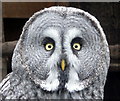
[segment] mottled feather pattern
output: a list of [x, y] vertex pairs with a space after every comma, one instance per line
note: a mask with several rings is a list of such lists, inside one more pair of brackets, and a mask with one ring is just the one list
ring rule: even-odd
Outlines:
[[[102, 28], [99, 22], [95, 17], [84, 11], [76, 8], [68, 7], [56, 6], [54, 7], [46, 8], [36, 13], [28, 20], [23, 28], [23, 30], [19, 40], [14, 50], [12, 61], [12, 72], [1, 82], [0, 87], [0, 95], [1, 99], [82, 99], [86, 100], [90, 99], [94, 101], [96, 99], [104, 99], [104, 87], [109, 66], [110, 58], [109, 54], [109, 50], [106, 38]], [[48, 51], [45, 46], [47, 44], [53, 44], [53, 49]], [[61, 59], [65, 61], [64, 65], [65, 70], [61, 70]], [[79, 50], [74, 49], [80, 47], [74, 47], [71, 45], [76, 44], [81, 46]]]

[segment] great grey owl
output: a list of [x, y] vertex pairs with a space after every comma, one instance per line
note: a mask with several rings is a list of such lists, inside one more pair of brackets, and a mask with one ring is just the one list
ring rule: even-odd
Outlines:
[[1, 82], [0, 87], [0, 95], [2, 99], [103, 99], [104, 93], [104, 87], [105, 83], [110, 60], [109, 55], [109, 50], [105, 35], [102, 28], [96, 18], [88, 13], [82, 10], [75, 8], [70, 7], [54, 6], [55, 7], [46, 8], [36, 13], [28, 20], [23, 29], [22, 33], [14, 51], [12, 59], [12, 72]]

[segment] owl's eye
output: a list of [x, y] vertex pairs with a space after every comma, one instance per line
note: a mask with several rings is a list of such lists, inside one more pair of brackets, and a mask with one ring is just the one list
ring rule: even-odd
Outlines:
[[82, 47], [83, 42], [82, 38], [78, 37], [74, 38], [71, 42], [71, 47], [73, 50], [74, 51], [80, 51]]
[[45, 46], [45, 49], [48, 51], [52, 50], [54, 47], [55, 46], [51, 43], [47, 43]]
[[43, 46], [44, 45], [45, 50], [50, 51], [54, 49], [55, 47], [55, 42], [52, 38], [48, 37], [45, 37], [43, 41], [42, 42]]
[[78, 52], [81, 48], [81, 45], [78, 43], [74, 43], [73, 45], [73, 49], [78, 50]]

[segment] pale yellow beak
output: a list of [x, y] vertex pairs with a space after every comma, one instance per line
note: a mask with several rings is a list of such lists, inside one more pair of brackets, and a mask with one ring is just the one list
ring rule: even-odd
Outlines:
[[64, 72], [66, 64], [64, 59], [62, 59], [61, 64], [61, 68]]

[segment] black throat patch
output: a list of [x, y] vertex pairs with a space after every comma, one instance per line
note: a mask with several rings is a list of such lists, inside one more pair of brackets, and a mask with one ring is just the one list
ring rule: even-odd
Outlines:
[[59, 74], [58, 78], [60, 83], [58, 87], [58, 90], [64, 91], [65, 89], [65, 85], [68, 81], [69, 69], [67, 66], [66, 68], [63, 72], [60, 68], [59, 73]]

